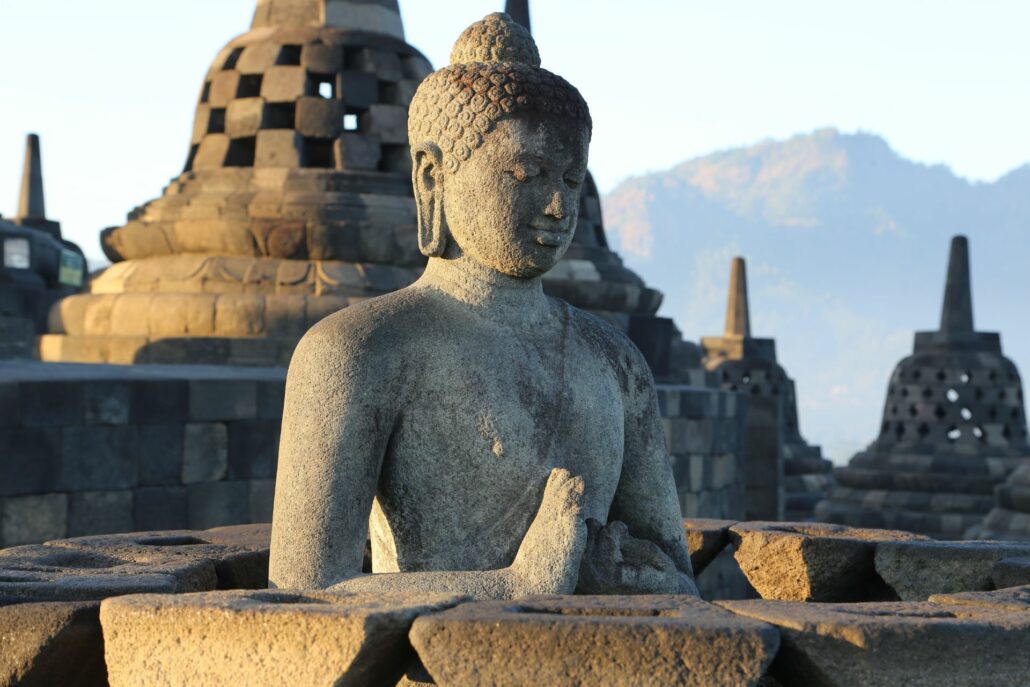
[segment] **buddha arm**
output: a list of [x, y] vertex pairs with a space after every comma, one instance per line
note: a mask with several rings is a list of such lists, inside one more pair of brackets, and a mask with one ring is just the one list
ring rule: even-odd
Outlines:
[[654, 542], [670, 557], [680, 573], [680, 592], [697, 594], [687, 545], [683, 529], [682, 518], [651, 373], [641, 355], [634, 349], [631, 359], [629, 390], [625, 396], [625, 443], [623, 467], [608, 521], [622, 521], [627, 525], [632, 536]]

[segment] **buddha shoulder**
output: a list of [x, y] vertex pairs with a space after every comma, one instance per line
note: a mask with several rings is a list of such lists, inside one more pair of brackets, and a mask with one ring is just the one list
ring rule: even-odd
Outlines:
[[365, 364], [373, 360], [387, 363], [393, 358], [402, 354], [433, 330], [434, 304], [419, 291], [408, 288], [354, 304], [328, 316], [310, 328], [298, 345], [291, 362], [291, 367], [302, 362], [307, 365], [354, 364]]
[[627, 382], [632, 382], [632, 386], [653, 385], [650, 369], [642, 354], [625, 333], [606, 321], [592, 314], [576, 308], [569, 308], [572, 315], [572, 324], [577, 335], [594, 354], [605, 359], [618, 374], [625, 375]]

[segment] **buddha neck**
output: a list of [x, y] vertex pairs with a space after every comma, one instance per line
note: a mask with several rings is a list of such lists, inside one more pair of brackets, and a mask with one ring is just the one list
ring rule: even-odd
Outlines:
[[526, 324], [546, 318], [550, 311], [550, 305], [543, 291], [541, 277], [515, 278], [485, 267], [467, 256], [450, 258], [431, 257], [423, 274], [415, 286], [439, 290], [459, 302], [468, 306], [480, 316], [507, 321], [519, 321]]

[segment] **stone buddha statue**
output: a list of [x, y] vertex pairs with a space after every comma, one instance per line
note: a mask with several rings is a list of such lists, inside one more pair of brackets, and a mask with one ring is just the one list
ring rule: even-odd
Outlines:
[[[599, 319], [543, 294], [541, 277], [562, 258], [572, 239], [587, 162], [592, 123], [585, 100], [566, 80], [543, 69], [532, 36], [505, 14], [493, 14], [467, 28], [454, 47], [451, 65], [432, 74], [419, 87], [408, 113], [420, 250], [429, 258], [425, 273], [411, 286], [343, 310], [314, 325], [299, 344], [289, 368], [274, 509], [270, 577], [272, 587], [374, 592], [407, 591], [463, 593], [478, 598], [516, 598], [534, 593], [696, 593], [651, 372], [640, 353], [621, 332]], [[361, 573], [367, 532], [372, 540], [373, 575]]]

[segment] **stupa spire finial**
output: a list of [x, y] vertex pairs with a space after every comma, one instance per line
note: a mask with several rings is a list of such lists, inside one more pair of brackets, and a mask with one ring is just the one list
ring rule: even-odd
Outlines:
[[531, 27], [529, 9], [529, 0], [506, 0], [505, 12], [515, 21], [531, 31]]
[[258, 0], [251, 28], [281, 25], [318, 26], [327, 26], [386, 34], [403, 40], [404, 32], [400, 14], [398, 0]]
[[941, 333], [970, 333], [974, 331], [968, 242], [966, 236], [954, 236], [951, 243], [940, 327]]
[[724, 333], [724, 337], [751, 338], [747, 283], [745, 259], [736, 256], [732, 263]]
[[17, 219], [42, 219], [46, 216], [42, 174], [39, 137], [35, 134], [28, 134], [26, 144], [22, 183], [20, 194]]

